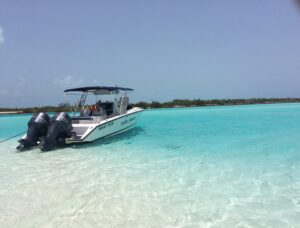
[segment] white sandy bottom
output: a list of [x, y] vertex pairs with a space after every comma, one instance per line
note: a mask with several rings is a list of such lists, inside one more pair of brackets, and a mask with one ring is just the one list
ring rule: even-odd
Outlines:
[[162, 148], [157, 151], [144, 151], [138, 146], [132, 146], [120, 143], [101, 146], [89, 146], [82, 148], [69, 148], [41, 154], [38, 149], [22, 153], [16, 153], [14, 149], [16, 143], [10, 142], [0, 146], [0, 171], [1, 175], [0, 196], [0, 227], [145, 227], [297, 227], [300, 223], [300, 202], [299, 159], [291, 156], [279, 155], [275, 159], [269, 155], [262, 156], [260, 160], [247, 157], [235, 157], [234, 153], [227, 156], [223, 154], [209, 154], [204, 151], [186, 154], [184, 148], [173, 146]]

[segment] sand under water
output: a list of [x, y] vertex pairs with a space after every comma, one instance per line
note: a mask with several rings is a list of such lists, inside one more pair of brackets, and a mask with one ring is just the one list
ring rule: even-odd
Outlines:
[[[15, 150], [17, 139], [13, 139], [0, 144], [0, 227], [299, 227], [300, 221], [300, 104], [279, 104], [277, 105], [261, 105], [167, 109], [145, 111], [140, 117], [137, 127], [126, 133], [91, 144], [69, 147], [44, 153], [37, 148], [30, 151], [20, 153]], [[24, 131], [31, 115], [1, 115], [0, 120], [0, 140]]]

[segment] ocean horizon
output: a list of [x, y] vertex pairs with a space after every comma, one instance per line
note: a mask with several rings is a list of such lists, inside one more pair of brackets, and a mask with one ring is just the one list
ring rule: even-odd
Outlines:
[[[300, 220], [300, 103], [285, 104], [245, 105], [157, 109], [145, 110], [139, 118], [137, 126], [128, 132], [89, 144], [72, 146], [43, 153], [37, 148], [24, 152], [17, 152], [16, 147], [18, 143], [16, 138], [0, 143], [0, 227], [191, 227], [299, 227]], [[15, 115], [0, 115], [0, 141], [17, 134], [26, 131], [31, 114], [19, 114]]]

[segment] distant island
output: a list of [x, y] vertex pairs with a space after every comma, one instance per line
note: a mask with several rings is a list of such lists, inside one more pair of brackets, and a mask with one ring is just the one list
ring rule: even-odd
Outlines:
[[216, 99], [206, 100], [196, 99], [192, 100], [186, 99], [174, 99], [173, 101], [165, 102], [161, 103], [156, 101], [152, 101], [151, 103], [143, 102], [139, 102], [131, 105], [143, 108], [166, 108], [187, 107], [208, 106], [218, 106], [239, 105], [261, 104], [287, 103], [298, 103], [300, 102], [300, 98], [252, 98], [250, 99]]
[[[186, 99], [174, 99], [173, 101], [163, 102], [154, 101], [150, 102], [143, 102], [143, 101], [135, 103], [131, 103], [129, 107], [140, 107], [145, 109], [168, 108], [190, 107], [207, 106], [218, 106], [239, 105], [262, 104], [287, 103], [300, 103], [300, 98], [253, 98], [251, 99], [216, 99], [206, 100], [196, 99], [192, 100]], [[45, 106], [37, 107], [15, 108], [0, 108], [0, 114], [16, 114], [25, 113], [46, 112], [60, 112], [65, 111], [70, 112], [69, 105], [66, 103], [62, 103], [57, 106]]]

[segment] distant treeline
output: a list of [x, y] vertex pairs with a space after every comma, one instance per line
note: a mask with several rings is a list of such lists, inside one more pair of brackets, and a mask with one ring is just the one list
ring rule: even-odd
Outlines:
[[0, 112], [19, 111], [17, 112], [28, 113], [47, 112], [69, 112], [71, 111], [69, 107], [68, 103], [61, 103], [57, 106], [46, 106], [36, 107], [18, 108], [0, 108]]
[[70, 112], [70, 109], [66, 108], [59, 107], [53, 106], [41, 106], [43, 107], [38, 107], [20, 108], [0, 108], [0, 112], [6, 112], [15, 111], [25, 113], [29, 113], [46, 112]]
[[143, 108], [163, 108], [184, 107], [209, 106], [213, 106], [234, 105], [239, 105], [260, 104], [285, 103], [295, 103], [300, 102], [300, 98], [253, 98], [251, 99], [218, 99], [206, 100], [196, 99], [192, 100], [186, 99], [174, 99], [173, 101], [165, 102], [161, 103], [156, 101], [152, 101], [151, 103], [145, 102], [139, 102], [131, 105]]
[[[238, 105], [261, 104], [284, 103], [296, 103], [300, 102], [300, 98], [254, 98], [252, 99], [218, 99], [206, 100], [196, 99], [192, 100], [186, 99], [174, 99], [173, 101], [165, 102], [151, 101], [153, 102], [144, 102], [132, 103], [128, 106], [133, 107], [140, 107], [145, 109], [152, 108], [150, 109], [161, 108], [168, 108], [185, 107], [208, 106]], [[40, 107], [20, 108], [0, 108], [0, 112], [11, 111], [20, 111], [23, 113], [47, 112], [69, 112], [70, 109], [67, 103], [62, 103], [57, 106], [44, 106]]]

